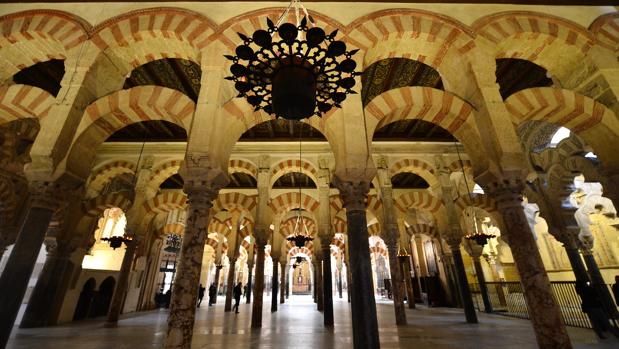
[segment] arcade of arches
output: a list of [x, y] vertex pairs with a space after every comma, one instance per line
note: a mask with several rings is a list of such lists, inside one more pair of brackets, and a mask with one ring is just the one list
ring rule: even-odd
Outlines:
[[[191, 347], [199, 284], [216, 288], [225, 311], [232, 310], [234, 285], [240, 282], [252, 316], [245, 319], [254, 329], [263, 326], [263, 306], [270, 305], [275, 318], [279, 304], [293, 302], [295, 297], [313, 298], [327, 328], [338, 324], [334, 303], [349, 300], [354, 348], [379, 348], [380, 341], [376, 302], [388, 301], [397, 326], [407, 327], [417, 306], [461, 308], [462, 322], [478, 323], [478, 311], [514, 313], [526, 318], [539, 348], [572, 348], [567, 328], [578, 325], [611, 335], [612, 319], [619, 318], [611, 285], [619, 271], [619, 221], [615, 208], [619, 203], [619, 13], [614, 6], [536, 6], [485, 4], [449, 4], [306, 2], [316, 23], [328, 32], [336, 29], [349, 47], [357, 48], [358, 92], [326, 115], [293, 122], [255, 111], [235, 94], [224, 53], [233, 52], [239, 40], [235, 32], [250, 33], [282, 14], [286, 2], [206, 2], [192, 3], [103, 3], [99, 5], [3, 3], [0, 7], [0, 304], [0, 347], [5, 347], [12, 332], [101, 317], [107, 327], [123, 327], [120, 315], [168, 306], [164, 348]], [[599, 303], [600, 312], [581, 313], [581, 282]], [[300, 231], [314, 238], [301, 247], [286, 239]], [[463, 237], [482, 232], [491, 235], [484, 246]], [[114, 249], [108, 239], [123, 236], [129, 239]]]

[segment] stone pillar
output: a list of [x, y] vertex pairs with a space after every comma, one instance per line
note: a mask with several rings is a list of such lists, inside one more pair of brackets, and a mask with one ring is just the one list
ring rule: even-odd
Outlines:
[[221, 270], [223, 267], [224, 266], [220, 263], [215, 266], [216, 271], [215, 274], [214, 280], [215, 290], [215, 297], [213, 300], [213, 304], [215, 304], [218, 302], [217, 301], [219, 290], [220, 276]]
[[531, 318], [531, 322], [540, 348], [572, 348], [565, 326], [562, 322], [560, 310], [555, 300], [546, 271], [543, 264], [537, 245], [529, 226], [522, 206], [524, 185], [519, 179], [506, 179], [493, 183], [486, 192], [497, 201], [498, 209], [503, 218], [506, 229], [500, 236], [509, 244], [524, 290], [525, 298]]
[[334, 325], [333, 302], [332, 277], [331, 256], [330, 239], [326, 238], [321, 239], [321, 245], [323, 260], [323, 271], [322, 275], [323, 281], [323, 300], [324, 322], [325, 327], [331, 327]]
[[136, 234], [131, 241], [127, 243], [125, 253], [122, 261], [117, 283], [113, 295], [107, 317], [105, 324], [105, 327], [116, 327], [128, 290], [129, 277], [130, 275], [135, 255], [139, 242], [138, 236]]
[[265, 246], [266, 248], [267, 239], [263, 237], [266, 235], [266, 229], [255, 227], [256, 235], [256, 264], [255, 268], [254, 293], [254, 300], [252, 309], [251, 328], [260, 328], [262, 325], [262, 310], [263, 304], [264, 282]]
[[287, 273], [288, 275], [287, 267], [287, 263], [285, 259], [284, 260], [280, 262], [281, 268], [281, 272], [280, 283], [279, 288], [280, 286], [280, 304], [284, 304], [285, 302], [286, 287]]
[[349, 261], [348, 265], [351, 275], [351, 279], [348, 287], [350, 294], [353, 331], [353, 345], [355, 349], [374, 349], [380, 347], [375, 300], [374, 296], [366, 214], [366, 201], [369, 188], [369, 181], [343, 181], [336, 177], [335, 183], [339, 190], [343, 205], [346, 210], [347, 221]]
[[251, 299], [253, 278], [253, 261], [248, 263], [248, 278], [246, 295], [246, 303], [249, 304], [251, 303]]
[[617, 308], [603, 278], [598, 265], [590, 248], [583, 244], [581, 247], [581, 251], [591, 279], [592, 284], [599, 296], [603, 306], [609, 318], [613, 318], [617, 316]]
[[460, 249], [460, 237], [451, 237], [447, 242], [450, 248], [455, 268], [455, 272], [458, 284], [458, 288], [463, 305], [465, 316], [467, 323], [478, 323], [473, 301], [466, 275], [465, 268]]
[[337, 289], [339, 298], [342, 299], [343, 297], [343, 288], [342, 273], [342, 269], [341, 265], [340, 265], [337, 270]]
[[408, 301], [408, 308], [413, 309], [416, 307], [412, 285], [410, 267], [410, 256], [406, 255], [402, 256], [398, 256], [398, 261], [399, 259], [401, 269], [404, 287], [406, 288], [406, 292]]
[[75, 248], [68, 243], [61, 241], [52, 238], [45, 242], [47, 251], [47, 257], [43, 268], [39, 276], [35, 287], [30, 298], [24, 315], [20, 324], [20, 328], [28, 328], [41, 327], [55, 325], [61, 309], [63, 300], [69, 285], [75, 266], [71, 260], [71, 255]]
[[483, 272], [483, 269], [480, 261], [481, 253], [482, 255], [483, 246], [479, 246], [476, 242], [469, 241], [466, 242], [466, 250], [469, 255], [473, 260], [476, 277], [478, 282], [484, 306], [484, 311], [487, 313], [492, 313], [492, 305], [489, 296], [488, 290]]
[[[392, 292], [396, 322], [397, 325], [406, 325], [407, 323], [404, 302], [404, 291], [402, 279], [402, 273], [398, 262], [397, 251], [397, 236], [393, 236], [393, 232], [387, 227], [387, 246], [389, 257], [389, 262], [392, 285]], [[397, 232], [397, 225], [395, 228], [395, 232]]]
[[320, 252], [316, 253], [315, 251], [314, 256], [313, 264], [314, 264], [315, 279], [314, 281], [316, 298], [317, 310], [321, 312], [324, 310], [323, 287], [322, 261], [321, 260]]
[[272, 288], [271, 299], [272, 297], [271, 306], [271, 312], [276, 312], [278, 309], [278, 305], [279, 283], [279, 263], [277, 262], [277, 258], [273, 258]]
[[39, 252], [54, 211], [59, 207], [62, 194], [60, 186], [47, 182], [32, 182], [30, 188], [31, 192], [29, 200], [29, 207], [20, 227], [20, 231], [10, 256], [0, 278], [0, 303], [2, 307], [2, 316], [0, 316], [0, 349], [5, 347], [11, 332], [25, 293]]
[[[185, 181], [185, 191], [188, 197], [187, 222], [183, 239], [180, 262], [178, 266], [173, 288], [168, 323], [167, 335], [164, 347], [168, 349], [190, 349], [191, 345], [199, 282], [205, 243], [208, 235], [208, 226], [210, 218], [209, 212], [212, 207], [212, 202], [217, 196], [218, 191], [222, 184], [214, 185], [210, 182], [204, 182], [210, 177], [205, 173], [199, 173], [193, 174], [192, 168], [189, 168]], [[192, 159], [188, 159], [189, 164], [193, 163]]]
[[229, 268], [227, 278], [226, 296], [224, 308], [224, 312], [230, 312], [232, 309], [232, 303], [234, 284], [235, 269], [236, 263], [236, 259], [236, 257], [229, 258]]
[[[351, 303], [352, 295], [352, 282], [351, 271], [349, 267], [349, 262], [347, 265], [346, 279], [347, 277], [347, 297], [348, 303]], [[370, 273], [371, 271], [371, 265], [370, 267]]]

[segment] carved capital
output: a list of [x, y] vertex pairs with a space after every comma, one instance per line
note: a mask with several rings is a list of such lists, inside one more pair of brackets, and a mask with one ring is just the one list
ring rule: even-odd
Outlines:
[[340, 194], [340, 197], [343, 203], [343, 207], [349, 210], [354, 210], [365, 211], [367, 204], [367, 195], [369, 191], [370, 182], [365, 180], [357, 181], [349, 181], [341, 180], [337, 175], [334, 179], [334, 183], [338, 189]]

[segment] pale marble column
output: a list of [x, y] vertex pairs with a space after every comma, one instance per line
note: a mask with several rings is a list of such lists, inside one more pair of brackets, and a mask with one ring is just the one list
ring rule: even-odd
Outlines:
[[172, 296], [168, 321], [167, 335], [164, 347], [168, 349], [191, 349], [191, 344], [196, 306], [199, 281], [205, 242], [208, 235], [208, 224], [211, 217], [209, 213], [213, 202], [217, 195], [220, 186], [204, 186], [204, 182], [185, 180], [185, 188], [188, 198], [187, 223], [183, 240], [181, 257], [172, 291]]
[[535, 240], [529, 226], [522, 205], [524, 184], [516, 179], [505, 179], [490, 186], [487, 193], [497, 201], [499, 211], [503, 217], [506, 229], [501, 236], [509, 244], [518, 271], [520, 275], [533, 328], [540, 348], [563, 348], [568, 349], [572, 347], [565, 326], [562, 322], [560, 310], [554, 298], [548, 276], [545, 269]]

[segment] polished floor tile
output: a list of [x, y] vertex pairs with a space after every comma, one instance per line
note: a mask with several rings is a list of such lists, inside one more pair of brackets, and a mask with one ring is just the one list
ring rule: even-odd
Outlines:
[[[280, 348], [341, 348], [346, 349], [352, 347], [350, 308], [345, 300], [335, 299], [335, 328], [326, 330], [322, 324], [322, 314], [315, 310], [315, 306], [309, 296], [293, 297], [275, 313], [270, 312], [270, 297], [265, 297], [262, 330], [250, 329], [251, 305], [242, 304], [240, 314], [225, 313], [223, 307], [224, 299], [220, 298], [217, 305], [210, 307], [204, 305], [197, 311], [194, 335], [193, 348], [229, 348], [233, 349]], [[479, 314], [480, 324], [466, 324], [461, 309], [429, 308], [407, 309], [408, 326], [396, 327], [392, 307], [385, 300], [379, 300], [377, 306], [382, 348], [429, 348], [433, 349], [452, 348], [466, 349], [481, 348], [521, 349], [536, 348], [534, 335], [529, 321], [509, 318], [496, 315]], [[7, 347], [11, 349], [37, 348], [42, 349], [94, 349], [161, 348], [166, 328], [167, 310], [128, 314], [120, 322], [118, 328], [110, 329], [103, 327], [103, 318], [66, 325], [39, 329], [16, 329]], [[617, 340], [598, 341], [591, 330], [568, 328], [575, 348], [618, 348], [619, 344]]]

